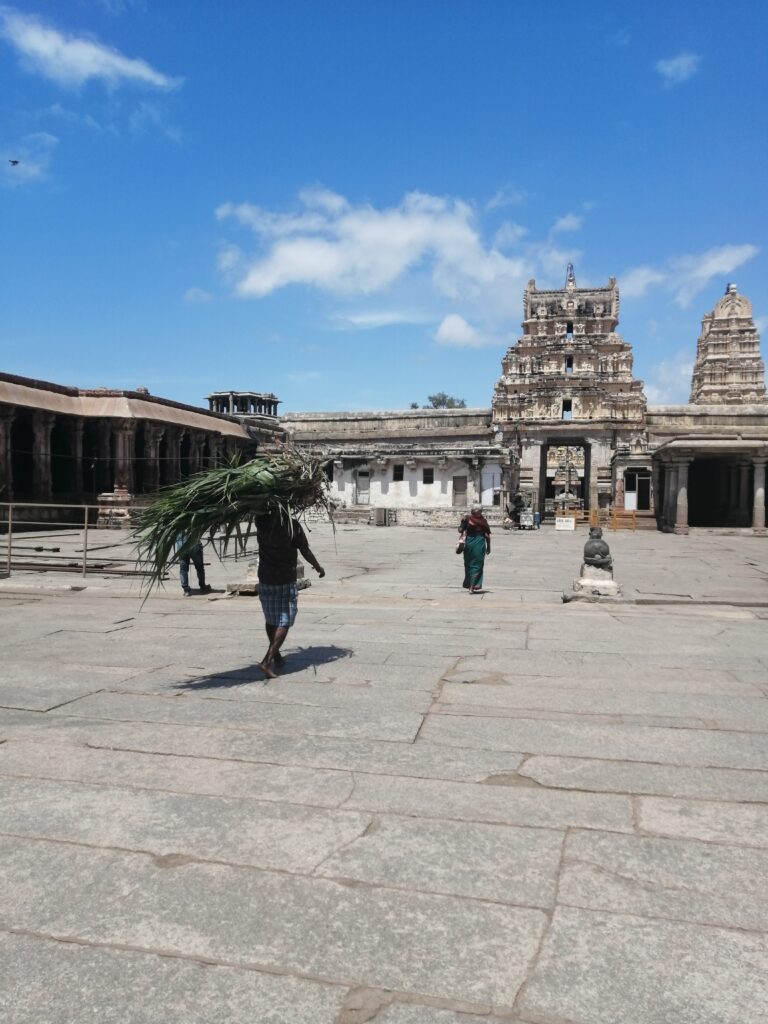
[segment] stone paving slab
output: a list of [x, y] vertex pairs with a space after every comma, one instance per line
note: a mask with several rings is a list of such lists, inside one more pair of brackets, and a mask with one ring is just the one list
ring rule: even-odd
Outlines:
[[340, 685], [333, 682], [310, 682], [302, 680], [295, 681], [292, 674], [282, 674], [279, 680], [253, 682], [250, 678], [239, 681], [229, 678], [221, 680], [221, 685], [216, 685], [221, 677], [212, 677], [202, 680], [194, 680], [178, 684], [173, 688], [178, 692], [196, 694], [209, 699], [228, 699], [294, 706], [337, 708], [363, 708], [370, 707], [378, 713], [388, 707], [424, 714], [429, 710], [432, 698], [430, 692], [391, 690], [385, 686], [374, 687], [361, 684]]
[[90, 717], [122, 721], [140, 721], [195, 725], [216, 725], [227, 727], [235, 722], [238, 728], [266, 734], [275, 733], [302, 734], [412, 742], [422, 723], [422, 716], [416, 713], [382, 708], [377, 716], [372, 716], [363, 709], [339, 708], [317, 708], [238, 701], [236, 709], [231, 702], [188, 696], [173, 697], [136, 695], [128, 693], [100, 693], [68, 705], [65, 712]]
[[223, 865], [189, 863], [174, 867], [159, 867], [147, 856], [72, 847], [50, 842], [0, 838], [0, 850], [5, 870], [0, 879], [0, 894], [7, 926], [100, 944], [120, 944], [193, 957], [300, 973], [339, 984], [357, 984], [485, 1005], [511, 1006], [537, 950], [547, 919], [541, 911], [497, 905], [481, 901], [390, 890], [352, 887], [332, 881]]
[[317, 871], [324, 877], [345, 878], [418, 891], [464, 896], [521, 906], [549, 908], [553, 905], [564, 834], [546, 829], [520, 828], [440, 820], [422, 821], [404, 818], [383, 817], [375, 820], [362, 836], [328, 858]]
[[684, 669], [650, 665], [645, 657], [632, 665], [619, 656], [607, 656], [596, 664], [591, 658], [585, 665], [578, 658], [558, 657], [555, 653], [543, 655], [539, 652], [522, 651], [512, 660], [493, 663], [487, 659], [462, 659], [456, 668], [448, 671], [446, 677], [456, 683], [514, 684], [561, 688], [565, 679], [578, 692], [625, 692], [630, 689], [635, 693], [726, 694], [760, 697], [763, 693], [757, 679], [764, 680], [766, 670], [755, 670], [688, 668]]
[[713, 802], [700, 800], [686, 801], [641, 796], [638, 800], [638, 823], [641, 830], [662, 835], [749, 846], [768, 848], [768, 805]]
[[[171, 723], [124, 723], [107, 720], [91, 720], [70, 716], [42, 716], [27, 712], [2, 712], [0, 716], [0, 735], [7, 739], [37, 740], [43, 743], [87, 743], [93, 747], [247, 762], [428, 778], [481, 781], [496, 775], [514, 772], [524, 758], [515, 752], [455, 749], [423, 742], [416, 744], [361, 740], [344, 740], [315, 736], [268, 735], [232, 728], [178, 727]], [[3, 726], [4, 716], [15, 716]]]
[[739, 1024], [760, 1021], [768, 1001], [768, 938], [755, 933], [559, 907], [555, 912], [536, 970], [517, 1005], [523, 1017], [537, 1023], [564, 1022], [571, 1024]]
[[535, 755], [527, 758], [518, 773], [548, 787], [604, 792], [620, 792], [663, 796], [700, 798], [727, 801], [768, 803], [768, 772], [713, 768], [692, 768], [646, 763]]
[[564, 868], [559, 882], [558, 899], [560, 903], [576, 907], [759, 931], [768, 931], [768, 851], [714, 845], [704, 842], [628, 836], [591, 831], [573, 831], [567, 837], [564, 854]]
[[363, 814], [231, 798], [159, 792], [83, 784], [73, 785], [36, 779], [4, 778], [0, 798], [0, 833], [148, 852], [161, 856], [181, 854], [200, 858], [307, 873], [340, 847], [362, 834], [371, 818]]
[[526, 719], [463, 717], [456, 715], [434, 715], [429, 717], [420, 733], [424, 739], [449, 746], [521, 751], [527, 753], [589, 757], [597, 751], [607, 759], [653, 761], [676, 765], [723, 767], [768, 770], [768, 745], [765, 734], [689, 729], [672, 729], [631, 725], [599, 725]]
[[0, 775], [77, 782], [213, 796], [221, 796], [309, 805], [320, 807], [336, 807], [351, 794], [354, 782], [351, 772], [285, 765], [256, 764], [239, 761], [91, 748], [69, 745], [11, 740], [0, 745]]
[[540, 687], [521, 684], [500, 686], [448, 684], [441, 691], [440, 704], [460, 709], [464, 705], [480, 705], [487, 708], [516, 711], [528, 709], [569, 712], [580, 715], [595, 714], [642, 716], [661, 718], [704, 721], [715, 728], [768, 732], [768, 702], [762, 697], [749, 697], [635, 693], [624, 691], [582, 693], [566, 687]]
[[632, 806], [629, 797], [612, 794], [571, 793], [563, 791], [512, 785], [481, 786], [441, 781], [387, 777], [372, 774], [358, 775], [354, 791], [343, 807], [366, 811], [556, 829], [572, 827], [595, 827], [627, 832], [633, 830]]
[[96, 1019], [102, 1024], [206, 1024], [216, 1021], [237, 1024], [335, 1024], [346, 994], [343, 987], [318, 984], [307, 980], [123, 950], [97, 948], [22, 935], [0, 934], [0, 974], [3, 978], [0, 1013], [5, 1024], [77, 1024]]

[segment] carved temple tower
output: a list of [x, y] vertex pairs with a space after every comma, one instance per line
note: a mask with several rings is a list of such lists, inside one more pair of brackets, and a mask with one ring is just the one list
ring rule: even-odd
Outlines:
[[573, 267], [569, 263], [564, 287], [559, 290], [539, 290], [531, 279], [524, 294], [523, 336], [508, 350], [502, 362], [502, 376], [496, 385], [493, 400], [493, 423], [513, 451], [517, 448], [519, 474], [510, 486], [536, 490], [541, 509], [557, 495], [547, 453], [551, 447], [583, 450], [583, 478], [579, 489], [587, 508], [609, 504], [614, 496], [614, 458], [617, 452], [644, 455], [646, 402], [642, 381], [633, 378], [632, 348], [617, 333], [620, 294], [614, 277], [603, 288], [577, 288]]
[[735, 284], [729, 284], [724, 295], [711, 312], [703, 318], [701, 334], [698, 339], [696, 359], [693, 370], [690, 402], [696, 404], [751, 404], [764, 402], [766, 397], [764, 364], [760, 356], [760, 339], [753, 320], [751, 302], [739, 293]]

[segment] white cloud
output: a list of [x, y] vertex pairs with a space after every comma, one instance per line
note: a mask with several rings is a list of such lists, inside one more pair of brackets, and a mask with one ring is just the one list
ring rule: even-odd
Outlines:
[[573, 213], [568, 213], [556, 220], [552, 228], [552, 234], [563, 232], [572, 232], [580, 230], [583, 225], [584, 217]]
[[727, 244], [707, 250], [703, 253], [671, 257], [660, 269], [645, 265], [630, 270], [618, 280], [622, 296], [631, 298], [640, 297], [652, 286], [661, 285], [673, 293], [676, 302], [682, 307], [687, 307], [695, 296], [704, 290], [714, 278], [728, 275], [755, 256], [759, 250], [757, 246], [750, 244], [735, 245]]
[[762, 335], [768, 330], [768, 315], [754, 318], [754, 323], [756, 328], [758, 332]]
[[461, 316], [454, 313], [445, 317], [439, 326], [434, 336], [434, 340], [440, 345], [452, 347], [467, 347], [472, 348], [481, 347], [488, 344], [494, 344], [495, 340], [479, 332]]
[[433, 318], [425, 314], [412, 311], [392, 309], [393, 310], [378, 310], [355, 312], [337, 312], [334, 316], [335, 323], [343, 329], [375, 329], [383, 327], [399, 325], [428, 323]]
[[182, 301], [187, 304], [202, 304], [212, 301], [213, 295], [204, 289], [194, 286], [186, 290], [182, 297]]
[[139, 136], [150, 130], [158, 130], [170, 140], [176, 143], [181, 142], [181, 134], [179, 130], [167, 122], [167, 114], [164, 106], [152, 101], [142, 100], [133, 110], [129, 119], [129, 128], [133, 136]]
[[702, 57], [699, 55], [687, 52], [683, 52], [674, 57], [660, 60], [656, 62], [655, 69], [662, 79], [666, 88], [681, 84], [694, 76], [698, 72]]
[[645, 294], [648, 288], [656, 284], [660, 284], [667, 280], [667, 274], [648, 266], [640, 266], [627, 271], [619, 280], [622, 297], [639, 297]]
[[505, 221], [499, 227], [494, 237], [494, 247], [501, 250], [513, 247], [519, 243], [528, 233], [528, 229], [523, 226], [511, 221]]
[[216, 210], [219, 219], [234, 219], [254, 231], [262, 251], [252, 259], [236, 285], [242, 296], [263, 297], [282, 287], [299, 284], [342, 295], [371, 294], [385, 290], [408, 271], [430, 272], [435, 289], [453, 298], [474, 297], [500, 286], [517, 288], [527, 269], [522, 260], [511, 260], [494, 248], [485, 248], [477, 228], [474, 209], [466, 202], [415, 192], [406, 195], [398, 206], [378, 209], [368, 204], [355, 206], [328, 190], [313, 190], [300, 196], [301, 208], [293, 213], [272, 213], [250, 204], [224, 204]]
[[688, 402], [690, 394], [693, 363], [689, 355], [678, 353], [673, 359], [660, 362], [652, 368], [650, 379], [645, 388], [648, 403], [656, 405], [683, 404]]
[[0, 7], [0, 33], [14, 48], [27, 68], [64, 87], [78, 87], [90, 80], [101, 80], [112, 88], [126, 83], [166, 90], [179, 86], [183, 80], [160, 73], [144, 60], [125, 56], [115, 49], [90, 38], [67, 35], [33, 15], [24, 14], [9, 7]]
[[759, 253], [758, 247], [752, 244], [736, 245], [729, 244], [712, 248], [698, 255], [682, 256], [671, 261], [672, 278], [675, 282], [675, 298], [679, 305], [684, 307], [716, 277], [729, 274]]
[[237, 245], [221, 243], [219, 247], [217, 255], [217, 265], [219, 270], [223, 273], [228, 274], [236, 272], [241, 262], [242, 256], [240, 248]]
[[[25, 135], [13, 149], [9, 149], [0, 156], [0, 180], [4, 186], [10, 187], [47, 180], [49, 174], [49, 168], [53, 153], [58, 143], [58, 138], [46, 132], [37, 132]], [[12, 165], [11, 160], [19, 162]]]
[[490, 211], [495, 209], [522, 204], [529, 197], [526, 192], [511, 185], [507, 185], [499, 189], [494, 195], [486, 204], [486, 210]]

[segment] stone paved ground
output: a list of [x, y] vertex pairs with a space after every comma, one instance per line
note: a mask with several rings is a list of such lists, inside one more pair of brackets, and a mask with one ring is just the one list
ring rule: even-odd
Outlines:
[[[758, 1024], [768, 1004], [768, 649], [768, 542], [747, 536], [624, 534], [609, 537], [627, 604], [563, 605], [559, 597], [578, 569], [584, 534], [507, 534], [496, 536], [483, 597], [464, 594], [451, 532], [411, 529], [340, 528], [335, 541], [323, 526], [311, 538], [329, 576], [304, 593], [284, 675], [267, 686], [253, 667], [264, 647], [258, 602], [248, 598], [181, 599], [174, 584], [142, 607], [130, 581], [89, 578], [83, 592], [63, 590], [78, 577], [19, 573], [0, 583], [0, 857], [0, 1015], [6, 1023], [237, 1024], [464, 1024], [492, 1020], [551, 1024]], [[211, 566], [212, 583], [243, 577], [243, 562]]]

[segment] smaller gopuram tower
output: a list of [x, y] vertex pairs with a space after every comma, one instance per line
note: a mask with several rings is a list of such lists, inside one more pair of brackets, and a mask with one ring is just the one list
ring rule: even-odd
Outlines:
[[693, 370], [690, 402], [694, 404], [751, 404], [764, 402], [766, 397], [765, 368], [760, 355], [760, 338], [753, 320], [751, 302], [739, 293], [735, 284], [728, 284], [725, 294], [716, 305], [712, 312], [703, 317], [701, 334], [698, 339], [697, 354]]
[[580, 486], [586, 508], [609, 504], [613, 493], [612, 459], [618, 449], [635, 451], [644, 446], [646, 405], [642, 381], [634, 378], [631, 346], [618, 335], [619, 293], [615, 277], [609, 279], [607, 287], [578, 288], [572, 264], [568, 264], [564, 288], [556, 290], [539, 290], [531, 279], [524, 293], [523, 335], [507, 352], [502, 361], [502, 375], [496, 385], [492, 404], [494, 425], [511, 449], [517, 448], [519, 475], [512, 485], [537, 491], [539, 504], [553, 500], [553, 485], [547, 454], [549, 448], [566, 446], [566, 460], [572, 447], [584, 449], [584, 478]]

